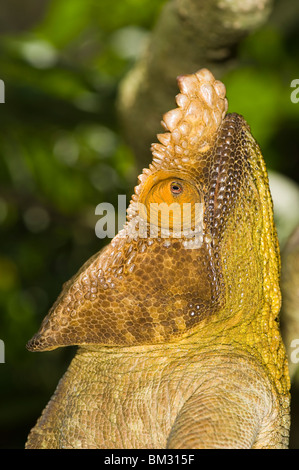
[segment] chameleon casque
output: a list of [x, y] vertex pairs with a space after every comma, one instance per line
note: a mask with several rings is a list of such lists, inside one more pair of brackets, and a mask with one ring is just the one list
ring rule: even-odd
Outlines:
[[[165, 114], [162, 123], [167, 131], [157, 136], [160, 142], [152, 145], [153, 162], [141, 174], [128, 208], [126, 225], [102, 251], [94, 255], [64, 287], [59, 297], [28, 346], [30, 351], [43, 351], [69, 345], [79, 345], [77, 353], [27, 440], [26, 448], [287, 448], [289, 435], [289, 376], [286, 356], [280, 333], [278, 316], [281, 302], [279, 285], [280, 259], [266, 168], [258, 145], [252, 136], [248, 125], [239, 114], [227, 114], [226, 87], [205, 68], [196, 73], [178, 77], [180, 92], [176, 97], [177, 108]], [[182, 206], [187, 202], [192, 210], [180, 222], [177, 211], [169, 212], [168, 227], [165, 223], [166, 212], [161, 209], [154, 223], [146, 210], [162, 202]], [[197, 202], [203, 211], [194, 211]]]

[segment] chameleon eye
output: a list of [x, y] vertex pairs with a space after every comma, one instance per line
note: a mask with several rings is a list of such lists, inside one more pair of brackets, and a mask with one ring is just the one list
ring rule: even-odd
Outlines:
[[171, 193], [175, 195], [180, 194], [183, 192], [183, 188], [181, 184], [178, 182], [175, 181], [170, 184], [170, 189]]
[[190, 229], [196, 226], [202, 216], [199, 207], [196, 208], [196, 202], [202, 204], [202, 198], [196, 186], [190, 181], [177, 178], [169, 178], [156, 179], [152, 185], [149, 184], [144, 187], [139, 200], [140, 206], [140, 210], [139, 214], [152, 225], [161, 228], [178, 231], [182, 229]]

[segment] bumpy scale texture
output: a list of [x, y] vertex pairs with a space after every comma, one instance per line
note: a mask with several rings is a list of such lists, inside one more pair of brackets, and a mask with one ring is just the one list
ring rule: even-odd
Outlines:
[[[128, 208], [126, 226], [101, 252], [93, 256], [64, 287], [60, 296], [43, 322], [39, 331], [28, 344], [29, 351], [42, 351], [68, 345], [79, 345], [78, 351], [52, 398], [28, 437], [26, 448], [287, 448], [289, 432], [289, 380], [285, 351], [280, 335], [278, 317], [281, 303], [279, 285], [280, 261], [267, 175], [263, 158], [245, 120], [237, 114], [227, 114], [226, 88], [205, 68], [196, 73], [177, 78], [180, 91], [176, 98], [178, 107], [164, 115], [162, 123], [166, 132], [158, 135], [159, 143], [152, 144], [153, 162], [142, 173]], [[178, 223], [177, 213], [172, 212], [165, 226], [165, 212], [156, 210], [156, 218], [149, 217], [150, 208], [164, 202], [168, 208], [174, 202], [182, 209], [185, 202], [191, 205], [191, 212], [183, 217], [184, 224]], [[201, 212], [194, 211], [196, 203], [200, 204]]]

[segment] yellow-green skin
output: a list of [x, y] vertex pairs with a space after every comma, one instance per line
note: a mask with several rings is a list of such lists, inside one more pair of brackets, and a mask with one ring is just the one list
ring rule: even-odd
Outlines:
[[[289, 380], [286, 356], [279, 329], [278, 316], [281, 302], [279, 286], [280, 261], [267, 175], [263, 158], [246, 122], [237, 114], [226, 115], [225, 87], [204, 69], [195, 74], [178, 78], [181, 93], [177, 97], [178, 108], [164, 115], [164, 125], [169, 132], [158, 136], [161, 143], [153, 145], [153, 162], [142, 174], [129, 208], [127, 225], [101, 253], [97, 254], [82, 267], [78, 274], [65, 285], [61, 295], [28, 346], [30, 350], [48, 350], [71, 344], [79, 345], [78, 351], [51, 400], [28, 437], [26, 448], [287, 448], [289, 432]], [[193, 185], [204, 204], [202, 245], [190, 249], [186, 232], [179, 239], [173, 236], [153, 238], [142, 238], [135, 232], [140, 220], [136, 211], [136, 203], [143, 201], [153, 186], [167, 177]]]

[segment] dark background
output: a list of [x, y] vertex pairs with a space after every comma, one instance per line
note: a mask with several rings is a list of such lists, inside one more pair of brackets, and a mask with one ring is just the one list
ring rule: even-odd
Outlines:
[[[98, 219], [94, 208], [101, 202], [110, 202], [117, 206], [117, 194], [127, 194], [128, 200], [136, 183], [136, 168], [134, 156], [123, 140], [117, 121], [116, 104], [118, 85], [140, 54], [165, 1], [157, 0], [16, 0], [8, 2], [0, 0], [0, 78], [5, 82], [5, 104], [0, 104], [0, 338], [5, 342], [5, 363], [0, 365], [0, 448], [23, 448], [28, 433], [48, 401], [74, 353], [74, 348], [63, 348], [52, 352], [30, 353], [25, 348], [26, 343], [37, 330], [43, 318], [61, 290], [62, 284], [72, 276], [84, 262], [108, 241], [95, 237], [95, 225]], [[237, 51], [238, 67], [220, 79], [225, 82], [231, 111], [244, 115], [261, 147], [271, 176], [276, 219], [281, 246], [299, 219], [299, 105], [291, 102], [291, 81], [299, 77], [299, 9], [295, 1], [279, 1], [268, 23], [240, 43]], [[296, 425], [298, 390], [294, 384], [291, 447], [299, 449], [299, 435]]]

